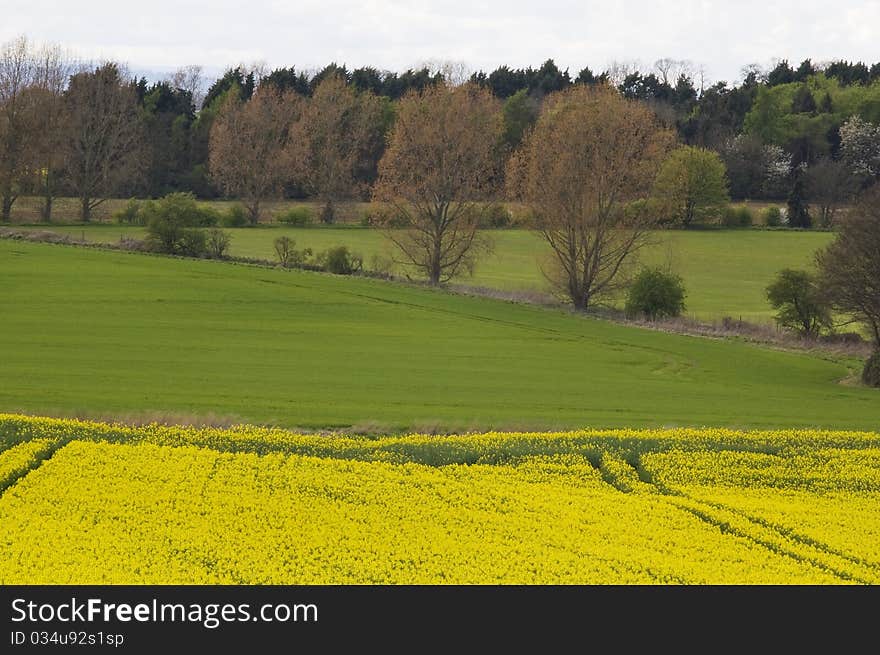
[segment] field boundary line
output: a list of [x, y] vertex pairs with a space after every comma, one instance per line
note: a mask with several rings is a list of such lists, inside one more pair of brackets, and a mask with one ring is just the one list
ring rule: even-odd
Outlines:
[[[803, 539], [796, 533], [782, 530], [772, 522], [759, 520], [745, 512], [722, 504], [704, 500], [654, 480], [653, 475], [643, 465], [639, 456], [634, 466], [642, 481], [651, 484], [674, 506], [717, 528], [724, 534], [731, 534], [748, 540], [779, 555], [791, 558], [799, 562], [810, 565], [844, 580], [865, 584], [877, 584], [880, 580], [875, 567], [861, 562], [856, 558], [836, 552], [820, 542], [813, 543]], [[745, 521], [747, 526], [769, 532], [769, 537], [750, 534], [749, 530], [734, 525], [720, 516], [718, 512], [726, 512]], [[846, 571], [846, 563], [862, 570], [855, 572]], [[844, 560], [845, 564], [842, 569], [834, 559]], [[808, 551], [804, 553], [797, 552], [798, 546]]]
[[[22, 470], [17, 472], [0, 482], [0, 497], [19, 483], [25, 477], [42, 466], [45, 462], [49, 460], [60, 450], [76, 437], [58, 437], [56, 441], [48, 446], [41, 454], [37, 456], [31, 464]], [[20, 444], [30, 443], [26, 441]], [[7, 449], [6, 452], [11, 449]]]
[[723, 511], [727, 511], [740, 516], [769, 530], [776, 532], [782, 537], [847, 561], [854, 565], [869, 569], [875, 574], [880, 574], [880, 563], [870, 561], [847, 553], [812, 537], [798, 533], [796, 530], [779, 523], [757, 516], [753, 515], [746, 511], [718, 501], [699, 499], [689, 496], [691, 499], [719, 509]]

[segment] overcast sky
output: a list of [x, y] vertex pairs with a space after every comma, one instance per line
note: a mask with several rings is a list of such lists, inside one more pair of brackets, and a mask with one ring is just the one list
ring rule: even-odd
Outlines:
[[715, 0], [608, 0], [604, 2], [552, 0], [410, 2], [402, 0], [361, 0], [353, 3], [330, 0], [212, 0], [208, 1], [158, 0], [132, 2], [128, 0], [3, 0], [2, 41], [24, 34], [34, 40], [61, 43], [86, 59], [118, 59], [141, 71], [164, 71], [195, 62], [215, 72], [232, 64], [262, 61], [271, 67], [292, 65], [311, 70], [332, 61], [352, 67], [367, 65], [399, 71], [429, 60], [454, 60], [488, 71], [499, 65], [537, 66], [549, 57], [575, 75], [585, 64], [600, 72], [613, 60], [639, 60], [649, 64], [662, 56], [701, 63], [712, 80], [738, 80], [742, 66], [751, 63], [767, 64], [776, 57], [798, 62], [809, 56], [815, 61], [839, 59], [880, 61], [880, 0], [719, 1]]

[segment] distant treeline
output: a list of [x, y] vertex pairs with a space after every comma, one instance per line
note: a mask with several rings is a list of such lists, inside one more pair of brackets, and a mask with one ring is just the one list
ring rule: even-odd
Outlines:
[[[866, 178], [876, 178], [880, 133], [880, 65], [839, 61], [815, 66], [809, 59], [794, 67], [784, 60], [768, 71], [748, 66], [739, 84], [705, 84], [699, 71], [687, 62], [661, 58], [648, 71], [617, 63], [599, 74], [586, 67], [574, 75], [548, 60], [536, 68], [500, 67], [490, 72], [465, 73], [451, 65], [433, 65], [398, 73], [364, 67], [351, 70], [333, 63], [312, 74], [290, 67], [264, 71], [238, 66], [209, 84], [199, 66], [187, 66], [159, 83], [133, 78], [118, 64], [81, 65], [56, 47], [35, 47], [23, 37], [4, 46], [0, 58], [0, 191], [3, 219], [8, 219], [18, 195], [39, 195], [45, 197], [44, 218], [51, 219], [52, 197], [69, 194], [81, 198], [83, 218], [106, 197], [158, 197], [183, 190], [202, 198], [215, 198], [230, 190], [209, 170], [211, 130], [230, 93], [246, 104], [263, 88], [311, 100], [323, 81], [339, 78], [349, 90], [377, 99], [352, 107], [364, 107], [375, 127], [365, 139], [353, 180], [361, 195], [368, 197], [401, 97], [441, 84], [472, 83], [488, 91], [503, 104], [502, 146], [512, 152], [532, 127], [548, 94], [579, 86], [612, 85], [623, 97], [645, 102], [665, 126], [675, 131], [681, 143], [717, 151], [724, 163], [732, 198], [789, 198], [795, 185], [805, 183], [800, 173], [818, 165], [813, 191], [824, 185], [840, 188], [839, 179], [860, 166]], [[282, 193], [291, 199], [314, 196], [315, 184], [287, 183]], [[833, 168], [846, 154], [850, 160], [847, 168]]]

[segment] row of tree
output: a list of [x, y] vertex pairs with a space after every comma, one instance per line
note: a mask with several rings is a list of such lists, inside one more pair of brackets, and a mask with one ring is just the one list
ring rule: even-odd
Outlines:
[[[409, 93], [466, 82], [485, 89], [502, 104], [502, 146], [512, 152], [535, 124], [547, 96], [561, 90], [610, 84], [625, 98], [645, 102], [663, 126], [676, 132], [683, 143], [717, 151], [727, 169], [732, 198], [786, 198], [796, 191], [821, 205], [820, 221], [827, 221], [826, 207], [840, 203], [880, 173], [880, 65], [840, 62], [817, 67], [808, 60], [793, 68], [783, 61], [767, 72], [750, 66], [739, 86], [707, 85], [703, 75], [687, 62], [662, 59], [646, 72], [633, 65], [615, 64], [599, 75], [586, 68], [572, 76], [549, 60], [537, 68], [512, 69], [504, 65], [489, 73], [467, 73], [461, 65], [436, 64], [398, 74], [367, 67], [352, 70], [332, 64], [313, 74], [286, 67], [271, 71], [240, 66], [229, 70], [206, 89], [206, 80], [199, 66], [185, 66], [167, 80], [150, 84], [143, 78], [134, 80], [118, 65], [81, 66], [57, 47], [35, 47], [21, 37], [0, 50], [0, 190], [3, 219], [8, 220], [17, 195], [38, 194], [44, 197], [43, 214], [48, 221], [56, 194], [79, 196], [84, 220], [105, 197], [133, 195], [156, 197], [175, 191], [189, 191], [200, 197], [241, 193], [218, 171], [211, 171], [211, 136], [216, 119], [234, 96], [243, 112], [252, 100], [263, 107], [268, 89], [302, 107], [329, 108], [328, 93], [318, 92], [329, 79], [350, 98], [365, 98], [331, 122], [341, 131], [311, 140], [361, 138], [360, 154], [354, 175], [356, 196], [367, 198], [385, 148], [385, 135], [395, 120], [400, 100]], [[280, 192], [289, 197], [341, 195], [321, 190], [333, 181], [317, 182], [301, 172], [285, 176]], [[291, 137], [303, 138], [306, 120]], [[861, 176], [850, 175], [856, 161]]]
[[0, 196], [2, 200], [2, 220], [9, 220], [14, 201], [25, 192], [43, 196], [42, 217], [48, 221], [51, 217], [53, 201], [60, 191], [75, 194], [81, 200], [81, 216], [86, 221], [95, 206], [111, 195], [136, 191], [147, 163], [144, 145], [144, 122], [138, 99], [136, 83], [126, 78], [115, 64], [108, 64], [92, 69], [76, 69], [58, 47], [32, 48], [24, 38], [4, 46], [0, 52]]
[[[674, 215], [684, 223], [700, 220], [701, 213], [726, 200], [723, 163], [716, 152], [678, 144], [676, 136], [645, 103], [627, 98], [609, 85], [576, 86], [549, 94], [533, 127], [509, 157], [504, 142], [503, 104], [486, 88], [468, 82], [460, 86], [434, 85], [401, 97], [372, 189], [374, 199], [392, 208], [386, 217], [386, 235], [396, 247], [398, 261], [421, 271], [430, 283], [437, 284], [471, 267], [490, 246], [478, 226], [491, 205], [483, 201], [502, 191], [527, 206], [552, 255], [543, 271], [559, 295], [581, 310], [610, 295], [615, 295], [631, 280], [626, 274], [662, 216]], [[229, 95], [219, 111], [211, 138], [212, 167], [235, 191], [258, 202], [260, 197], [245, 180], [269, 180], [278, 188], [298, 177], [331, 205], [336, 193], [352, 186], [381, 118], [381, 101], [371, 93], [356, 93], [340, 78], [326, 78], [308, 99], [262, 86], [247, 103], [236, 94]], [[880, 186], [871, 186], [842, 222], [836, 240], [817, 255], [818, 278], [804, 272], [784, 271], [768, 289], [768, 298], [780, 311], [779, 322], [812, 335], [830, 325], [833, 312], [864, 324], [876, 342], [880, 344], [880, 213]], [[218, 230], [207, 233], [181, 227], [201, 225], [196, 200], [177, 194], [166, 199], [149, 223], [150, 233], [163, 240], [165, 252], [187, 253], [196, 248], [220, 257], [228, 242]], [[679, 312], [684, 296], [679, 281], [648, 272], [638, 278], [655, 296], [658, 284], [671, 302], [669, 313]], [[286, 238], [275, 241], [280, 263], [286, 267], [304, 261], [305, 254]], [[323, 269], [349, 273], [357, 267], [347, 252], [326, 254]], [[628, 307], [651, 316], [659, 314], [654, 300], [630, 293]], [[875, 355], [864, 369], [867, 383], [880, 384], [880, 355]], [[374, 114], [374, 120], [366, 127], [355, 118]]]

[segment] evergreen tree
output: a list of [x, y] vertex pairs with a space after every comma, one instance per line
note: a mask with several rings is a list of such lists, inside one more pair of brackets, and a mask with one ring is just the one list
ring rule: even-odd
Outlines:
[[806, 84], [801, 84], [796, 91], [792, 103], [792, 113], [799, 113], [816, 114], [817, 106], [813, 96]]
[[362, 67], [352, 71], [351, 76], [351, 83], [358, 91], [363, 92], [368, 91], [376, 95], [382, 95], [383, 91], [383, 83], [382, 76], [378, 70], [372, 67]]
[[268, 75], [262, 78], [261, 85], [267, 85], [274, 86], [279, 93], [287, 91], [293, 91], [300, 95], [305, 96], [310, 94], [310, 90], [309, 80], [306, 74], [302, 72], [297, 72], [293, 66], [288, 68], [279, 68], [274, 70]]
[[783, 84], [787, 84], [795, 81], [795, 73], [789, 65], [787, 60], [782, 60], [767, 76], [767, 85], [772, 87]]
[[[250, 98], [250, 94], [244, 94], [245, 80], [241, 67], [227, 70], [222, 77], [218, 79], [212, 84], [207, 93], [203, 102], [203, 108], [210, 107], [214, 101], [236, 86], [241, 90], [241, 99], [246, 100]], [[253, 83], [250, 90], [253, 91]]]
[[584, 67], [578, 74], [573, 83], [577, 83], [590, 85], [594, 84], [598, 81], [596, 76], [589, 67]]
[[527, 130], [534, 125], [539, 113], [540, 105], [539, 101], [528, 94], [525, 89], [521, 89], [503, 103], [503, 141], [512, 150], [518, 146]]
[[795, 73], [795, 81], [804, 82], [811, 76], [817, 72], [814, 67], [810, 59], [805, 59], [799, 66]]
[[530, 92], [539, 96], [539, 97], [553, 92], [560, 91], [570, 86], [571, 81], [567, 68], [565, 71], [561, 71], [552, 59], [547, 59], [542, 65], [534, 74], [533, 81], [530, 85]]
[[506, 66], [502, 65], [490, 73], [488, 77], [488, 85], [494, 95], [501, 99], [505, 99], [511, 96], [521, 89], [526, 87], [523, 71], [519, 70], [515, 71]]

